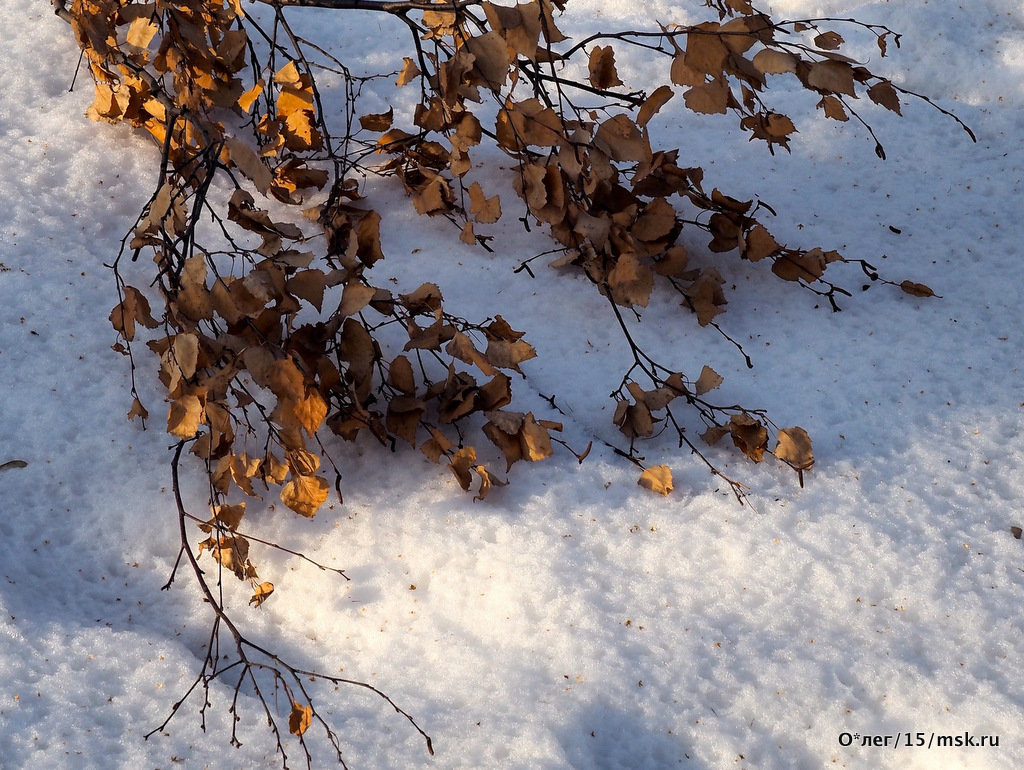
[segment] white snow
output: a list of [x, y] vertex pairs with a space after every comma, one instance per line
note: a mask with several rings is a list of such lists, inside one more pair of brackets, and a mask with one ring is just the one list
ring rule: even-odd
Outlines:
[[[779, 425], [803, 425], [813, 437], [817, 464], [800, 490], [792, 473], [773, 462], [756, 466], [723, 447], [708, 456], [751, 488], [751, 506], [741, 507], [698, 461], [665, 440], [644, 448], [648, 461], [672, 466], [677, 490], [665, 499], [639, 489], [636, 469], [599, 445], [581, 466], [567, 453], [511, 473], [511, 485], [474, 504], [445, 470], [412, 451], [389, 455], [368, 444], [333, 446], [343, 471], [345, 499], [306, 522], [283, 509], [249, 509], [263, 536], [346, 571], [350, 582], [274, 552], [259, 553], [261, 572], [278, 590], [262, 609], [250, 609], [244, 585], [224, 585], [234, 613], [252, 637], [300, 665], [370, 682], [411, 713], [434, 740], [434, 758], [402, 717], [364, 690], [319, 691], [320, 706], [336, 724], [351, 768], [1024, 768], [1024, 544], [1009, 529], [1024, 524], [1022, 175], [1024, 171], [1024, 10], [1017, 0], [890, 2], [775, 0], [776, 17], [851, 16], [903, 32], [902, 49], [881, 60], [872, 37], [848, 33], [849, 53], [955, 112], [975, 130], [978, 144], [924, 102], [906, 102], [903, 119], [863, 104], [890, 158], [877, 160], [865, 132], [816, 118], [812, 101], [781, 83], [776, 99], [798, 123], [792, 153], [773, 157], [732, 129], [731, 118], [699, 119], [671, 103], [651, 126], [658, 142], [705, 166], [707, 183], [737, 197], [761, 196], [780, 213], [769, 224], [778, 239], [870, 260], [889, 278], [923, 281], [943, 297], [924, 301], [864, 280], [855, 267], [834, 274], [854, 294], [835, 315], [809, 293], [728, 257], [729, 305], [720, 322], [755, 360], [750, 372], [736, 350], [661, 293], [634, 331], [663, 362], [695, 375], [707, 363], [725, 376], [721, 399], [766, 408]], [[143, 741], [190, 685], [205, 653], [211, 619], [186, 573], [161, 593], [178, 551], [167, 434], [128, 422], [129, 372], [106, 317], [117, 300], [108, 262], [154, 182], [158, 151], [141, 136], [83, 118], [92, 90], [84, 72], [68, 94], [78, 57], [69, 30], [44, 0], [9, 0], [0, 37], [0, 462], [23, 459], [29, 466], [0, 471], [0, 767], [271, 768], [280, 764], [256, 701], [242, 696], [239, 749], [229, 747], [231, 681], [217, 685], [202, 733], [197, 700], [187, 703], [162, 734]], [[435, 279], [451, 309], [470, 319], [501, 312], [539, 351], [513, 390], [538, 416], [566, 420], [565, 440], [579, 449], [594, 435], [616, 441], [608, 397], [630, 361], [605, 304], [582, 279], [537, 265], [537, 281], [511, 270], [551, 244], [542, 233], [522, 233], [509, 196], [494, 255], [465, 247], [447, 223], [419, 219], [391, 181], [366, 186], [388, 222], [378, 282], [395, 277], [403, 291]], [[296, 24], [369, 72], [392, 68], [401, 30], [374, 14], [296, 11]], [[699, 19], [701, 3], [573, 0], [563, 30], [591, 31]], [[998, 736], [999, 747], [875, 747], [860, 737], [905, 734]], [[138, 378], [143, 400], [156, 416], [162, 408], [153, 358], [140, 346]], [[186, 465], [185, 502], [201, 512], [205, 493], [199, 469]], [[366, 97], [365, 112], [376, 111], [395, 94], [380, 81]], [[479, 155], [494, 193], [502, 184], [499, 156]], [[643, 79], [647, 62], [623, 50], [620, 69]], [[539, 394], [554, 395], [569, 417], [554, 414]], [[310, 730], [323, 767], [331, 755]]]

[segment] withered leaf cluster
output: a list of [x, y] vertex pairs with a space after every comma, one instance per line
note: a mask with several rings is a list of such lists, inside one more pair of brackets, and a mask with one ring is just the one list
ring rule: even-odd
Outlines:
[[[418, 213], [457, 222], [463, 243], [488, 245], [486, 229], [512, 208], [549, 230], [562, 252], [552, 265], [580, 271], [606, 297], [636, 361], [622, 379], [613, 419], [636, 461], [634, 442], [671, 429], [696, 452], [677, 413], [681, 405], [697, 411], [709, 444], [728, 434], [743, 455], [759, 463], [775, 430], [777, 458], [802, 473], [814, 464], [808, 436], [801, 428], [777, 429], [762, 411], [708, 401], [723, 379], [707, 366], [694, 381], [653, 361], [629, 336], [622, 310], [639, 316], [659, 285], [676, 295], [702, 326], [714, 325], [727, 304], [724, 255], [769, 264], [772, 274], [834, 300], [843, 291], [823, 277], [830, 265], [849, 261], [833, 250], [795, 248], [779, 242], [756, 216], [770, 207], [705, 186], [705, 171], [651, 140], [652, 120], [677, 93], [690, 111], [707, 114], [733, 113], [750, 139], [787, 150], [797, 124], [765, 101], [768, 87], [780, 76], [817, 95], [822, 116], [845, 122], [860, 96], [899, 115], [905, 91], [842, 53], [843, 36], [812, 21], [779, 23], [744, 0], [708, 1], [718, 20], [569, 39], [558, 27], [565, 0], [439, 2], [415, 12], [401, 4], [368, 4], [369, 10], [395, 13], [413, 33], [395, 83], [420, 91], [414, 114], [358, 113], [351, 98], [344, 116], [324, 115], [309, 49], [288, 25], [283, 3], [267, 3], [273, 24], [246, 14], [239, 0], [52, 0], [71, 26], [96, 84], [90, 118], [134, 125], [150, 133], [162, 148], [159, 183], [124, 244], [122, 253], [151, 255], [156, 275], [145, 291], [118, 278], [119, 300], [109, 319], [128, 348], [144, 327], [168, 398], [166, 429], [206, 465], [212, 492], [208, 539], [200, 543], [223, 567], [252, 583], [257, 606], [272, 592], [249, 561], [249, 541], [239, 530], [246, 498], [259, 498], [273, 488], [286, 508], [312, 518], [340, 488], [341, 469], [321, 467], [322, 436], [409, 444], [451, 471], [460, 486], [482, 498], [505, 480], [469, 439], [465, 424], [475, 423], [509, 468], [551, 456], [561, 424], [512, 408], [512, 379], [537, 352], [499, 313], [477, 324], [450, 313], [435, 283], [397, 292], [374, 283], [373, 267], [384, 258], [380, 215], [360, 195], [358, 177], [372, 153], [382, 160], [372, 171], [397, 176]], [[473, 152], [487, 141], [512, 158], [514, 205], [473, 178]], [[660, 69], [662, 82], [648, 93], [629, 90], [619, 71], [619, 53], [639, 45]], [[666, 495], [673, 487], [668, 467], [645, 468], [640, 485]], [[320, 189], [327, 193], [297, 224], [276, 204], [298, 204]], [[875, 36], [882, 55], [898, 38], [890, 29], [849, 21]], [[220, 204], [210, 190], [217, 174], [228, 179], [234, 191]], [[928, 286], [904, 280], [900, 288], [919, 298], [933, 295]], [[212, 219], [218, 242], [204, 245], [200, 222]], [[352, 95], [363, 83], [334, 59]], [[149, 418], [135, 392], [130, 417]], [[384, 337], [397, 331], [404, 340], [399, 351]]]

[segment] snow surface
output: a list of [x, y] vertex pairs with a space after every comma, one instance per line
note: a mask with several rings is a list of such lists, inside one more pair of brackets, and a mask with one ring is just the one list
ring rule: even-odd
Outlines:
[[[413, 714], [435, 741], [432, 759], [408, 723], [371, 694], [353, 688], [320, 694], [354, 768], [1024, 768], [1024, 545], [1009, 529], [1024, 524], [1024, 427], [1021, 180], [1024, 167], [1024, 12], [1018, 0], [891, 2], [775, 0], [777, 17], [852, 16], [904, 32], [902, 50], [881, 61], [872, 38], [847, 33], [852, 54], [961, 116], [978, 134], [978, 144], [924, 103], [906, 103], [902, 120], [865, 105], [890, 158], [881, 162], [863, 131], [818, 120], [806, 96], [779, 92], [800, 130], [791, 153], [773, 157], [732, 130], [732, 118], [697, 119], [671, 103], [651, 126], [661, 142], [706, 165], [707, 181], [737, 197], [762, 195], [779, 213], [771, 228], [780, 241], [831, 248], [877, 263], [889, 277], [927, 282], [943, 299], [917, 300], [885, 285], [855, 295], [838, 315], [758, 267], [729, 263], [730, 305], [720, 321], [756, 362], [748, 372], [738, 352], [660, 294], [636, 333], [666, 362], [695, 374], [705, 362], [725, 376], [722, 399], [765, 407], [780, 425], [802, 424], [813, 436], [817, 465], [801, 490], [791, 472], [772, 462], [754, 466], [726, 449], [710, 451], [715, 462], [751, 487], [753, 507], [739, 507], [699, 462], [665, 442], [648, 447], [648, 461], [671, 464], [678, 489], [666, 500], [638, 489], [635, 468], [598, 446], [581, 467], [566, 452], [534, 467], [512, 469], [512, 484], [475, 505], [446, 472], [412, 452], [384, 455], [368, 444], [339, 447], [346, 498], [307, 523], [282, 509], [255, 514], [263, 535], [348, 572], [349, 582], [271, 552], [258, 560], [279, 591], [261, 610], [247, 609], [243, 586], [226, 586], [239, 619], [251, 636], [304, 666], [371, 682]], [[210, 618], [185, 574], [164, 593], [177, 543], [166, 434], [127, 422], [129, 373], [106, 317], [116, 300], [107, 262], [154, 182], [157, 149], [123, 127], [95, 124], [82, 117], [92, 90], [83, 73], [68, 94], [77, 59], [69, 31], [44, 0], [9, 0], [0, 35], [0, 394], [0, 463], [19, 458], [29, 465], [0, 472], [0, 767], [262, 768], [280, 765], [254, 700], [243, 698], [240, 750], [228, 747], [230, 682], [216, 688], [205, 735], [193, 701], [158, 735], [143, 741], [192, 681], [204, 655]], [[418, 219], [390, 182], [366, 187], [388, 219], [381, 275], [409, 290], [428, 278], [442, 285], [449, 307], [472, 319], [499, 311], [539, 349], [515, 391], [540, 416], [555, 417], [538, 394], [555, 395], [567, 413], [565, 439], [578, 448], [594, 434], [615, 441], [608, 396], [629, 360], [601, 299], [580, 279], [541, 268], [536, 281], [511, 269], [550, 245], [542, 233], [524, 234], [512, 215], [493, 229], [501, 246], [494, 255], [464, 247], [446, 224]], [[299, 11], [295, 23], [370, 72], [393, 69], [401, 31], [378, 16]], [[573, 0], [563, 27], [577, 32], [700, 19], [700, 2]], [[907, 733], [999, 736], [997, 749], [841, 746], [841, 736]], [[162, 411], [151, 359], [141, 357], [139, 375], [142, 398], [156, 415]], [[379, 82], [366, 99], [365, 112], [410, 98]], [[184, 477], [187, 504], [203, 510], [199, 472]], [[646, 61], [622, 52], [620, 69], [642, 82]], [[502, 184], [499, 157], [483, 157], [496, 190]], [[864, 278], [853, 268], [836, 276], [856, 291]]]

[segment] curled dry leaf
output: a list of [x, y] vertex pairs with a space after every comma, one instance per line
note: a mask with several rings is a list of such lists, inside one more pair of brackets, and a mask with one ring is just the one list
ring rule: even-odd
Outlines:
[[225, 568], [231, 571], [241, 580], [246, 578], [251, 567], [248, 563], [249, 542], [246, 538], [236, 535], [208, 539], [199, 543], [199, 554], [208, 549], [216, 560]]
[[134, 396], [132, 405], [127, 415], [129, 420], [134, 420], [135, 417], [140, 417], [144, 420], [148, 419], [149, 414], [138, 398]]
[[281, 488], [281, 498], [285, 505], [300, 515], [312, 518], [327, 498], [329, 494], [329, 484], [325, 479], [319, 476], [307, 475], [293, 475], [292, 479]]
[[257, 607], [261, 606], [263, 602], [270, 597], [274, 590], [274, 585], [270, 582], [262, 582], [254, 588], [255, 590], [249, 602], [251, 606]]
[[906, 293], [912, 296], [924, 298], [936, 296], [933, 290], [925, 284], [905, 280], [900, 284], [900, 288]]
[[476, 463], [476, 454], [475, 449], [471, 446], [467, 446], [456, 451], [451, 460], [449, 467], [462, 489], [468, 491], [472, 481], [470, 470]]
[[305, 733], [312, 723], [312, 710], [309, 705], [300, 703], [296, 701], [292, 703], [292, 708], [289, 717], [289, 732], [294, 735], [300, 736]]
[[761, 462], [768, 443], [768, 436], [767, 429], [755, 418], [745, 413], [731, 415], [727, 428], [735, 445], [747, 457], [755, 462]]

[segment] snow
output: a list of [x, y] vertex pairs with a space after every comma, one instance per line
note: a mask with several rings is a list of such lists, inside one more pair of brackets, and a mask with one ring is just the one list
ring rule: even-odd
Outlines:
[[[356, 688], [320, 692], [320, 706], [338, 727], [352, 768], [1024, 768], [1023, 545], [1010, 531], [1024, 523], [1024, 427], [1021, 182], [1024, 165], [1024, 9], [1014, 0], [875, 2], [775, 0], [777, 17], [850, 16], [903, 32], [902, 49], [881, 61], [872, 38], [848, 34], [851, 54], [956, 113], [977, 132], [978, 144], [924, 102], [905, 103], [903, 119], [864, 106], [889, 156], [879, 161], [865, 132], [816, 119], [806, 97], [781, 89], [776, 99], [798, 122], [793, 152], [773, 157], [732, 130], [730, 119], [696, 119], [671, 103], [651, 126], [660, 141], [705, 164], [708, 182], [737, 197], [762, 195], [780, 214], [769, 223], [779, 241], [834, 248], [876, 264], [888, 278], [924, 281], [943, 298], [924, 301], [879, 284], [864, 293], [855, 267], [835, 275], [854, 292], [839, 314], [756, 266], [728, 263], [731, 291], [722, 326], [755, 360], [749, 372], [737, 350], [659, 294], [635, 334], [665, 362], [695, 374], [708, 363], [725, 377], [721, 399], [765, 407], [779, 425], [801, 424], [813, 437], [817, 464], [801, 490], [789, 469], [711, 449], [712, 460], [751, 488], [751, 506], [741, 507], [699, 462], [665, 441], [645, 448], [648, 461], [672, 466], [677, 490], [664, 499], [637, 488], [636, 469], [598, 444], [582, 466], [568, 453], [511, 473], [511, 485], [474, 504], [447, 473], [413, 452], [385, 455], [369, 444], [337, 446], [346, 499], [305, 522], [282, 509], [251, 512], [263, 536], [346, 571], [349, 581], [273, 552], [259, 554], [261, 573], [277, 584], [276, 596], [256, 611], [242, 585], [224, 585], [234, 613], [251, 637], [302, 666], [366, 681], [386, 692], [434, 738], [434, 758], [405, 720], [372, 694]], [[216, 686], [203, 734], [195, 700], [147, 741], [197, 675], [211, 618], [186, 574], [162, 592], [178, 551], [167, 434], [128, 422], [130, 374], [106, 317], [117, 299], [107, 263], [154, 181], [157, 149], [125, 128], [92, 123], [82, 116], [92, 94], [84, 72], [68, 94], [77, 59], [68, 28], [39, 0], [8, 0], [8, 23], [0, 28], [0, 309], [0, 463], [21, 458], [28, 466], [0, 471], [0, 762], [3, 767], [274, 767], [280, 764], [254, 698], [242, 696], [239, 749], [229, 747], [231, 682]], [[538, 266], [536, 281], [512, 269], [550, 244], [541, 233], [524, 234], [512, 215], [494, 227], [496, 254], [466, 248], [448, 224], [419, 219], [390, 182], [367, 185], [386, 218], [385, 261], [374, 270], [409, 291], [425, 279], [441, 284], [449, 308], [471, 319], [501, 312], [539, 351], [513, 390], [538, 416], [565, 420], [565, 441], [579, 449], [593, 436], [616, 441], [608, 395], [630, 362], [604, 303], [583, 280]], [[384, 19], [303, 10], [295, 23], [340, 50], [374, 50], [362, 64], [370, 73], [391, 67], [380, 41], [400, 32]], [[669, 20], [694, 21], [704, 12], [699, 3], [620, 4], [609, 0], [573, 0], [563, 30], [613, 29]], [[875, 747], [859, 737], [905, 734], [999, 736], [999, 747]], [[142, 354], [137, 375], [143, 400], [155, 415], [162, 409], [152, 358]], [[202, 477], [195, 468], [182, 479], [187, 505], [203, 510]], [[377, 111], [394, 94], [383, 81], [373, 85], [364, 112]], [[620, 70], [642, 79], [645, 60], [621, 53]], [[499, 156], [483, 156], [494, 191], [502, 184]], [[541, 395], [555, 397], [568, 416], [554, 414]], [[312, 738], [325, 767], [331, 755]]]

